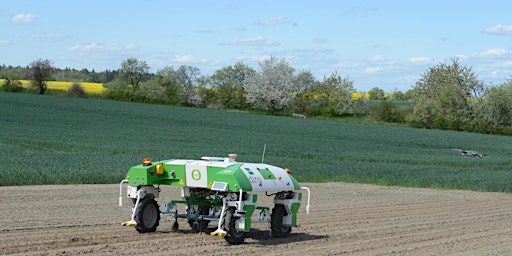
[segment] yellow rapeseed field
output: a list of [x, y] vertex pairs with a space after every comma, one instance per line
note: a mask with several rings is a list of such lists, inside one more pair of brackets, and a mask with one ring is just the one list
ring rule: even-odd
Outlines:
[[[97, 94], [98, 94], [102, 93], [105, 89], [102, 83], [82, 82], [76, 82], [79, 84], [83, 87], [86, 93]], [[48, 81], [47, 84], [47, 88], [50, 89], [67, 91], [75, 82], [55, 81]], [[22, 85], [23, 87], [27, 87], [31, 86], [31, 81], [29, 80], [18, 80]], [[0, 79], [0, 83], [4, 84], [5, 80], [6, 79]]]

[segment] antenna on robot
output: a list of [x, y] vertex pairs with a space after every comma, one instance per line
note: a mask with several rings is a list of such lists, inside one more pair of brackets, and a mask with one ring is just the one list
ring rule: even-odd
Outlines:
[[264, 163], [264, 160], [266, 148], [266, 144], [264, 144], [262, 156], [262, 159], [261, 163]]

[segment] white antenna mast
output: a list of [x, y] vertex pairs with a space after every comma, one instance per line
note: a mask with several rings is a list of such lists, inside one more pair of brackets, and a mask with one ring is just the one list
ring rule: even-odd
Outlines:
[[264, 144], [263, 150], [262, 159], [261, 163], [264, 163], [264, 160], [266, 148], [266, 144]]

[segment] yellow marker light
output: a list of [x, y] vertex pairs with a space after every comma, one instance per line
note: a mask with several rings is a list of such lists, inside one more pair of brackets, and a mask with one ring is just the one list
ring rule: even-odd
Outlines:
[[287, 172], [289, 174], [291, 174], [292, 170], [289, 168], [286, 168], [284, 169], [286, 173]]
[[156, 174], [158, 175], [162, 175], [164, 172], [164, 168], [163, 164], [157, 164], [155, 168], [156, 168]]
[[152, 164], [152, 162], [150, 158], [144, 158], [142, 162], [143, 166], [148, 166]]

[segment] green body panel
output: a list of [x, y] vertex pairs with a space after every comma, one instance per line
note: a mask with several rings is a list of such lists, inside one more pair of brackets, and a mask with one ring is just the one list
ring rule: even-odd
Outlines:
[[292, 212], [292, 226], [297, 226], [297, 214], [300, 207], [300, 202], [294, 202], [293, 204], [292, 202], [290, 209]]
[[301, 188], [300, 184], [294, 177], [290, 175], [290, 178], [293, 182], [294, 186], [294, 190], [300, 190]]
[[161, 175], [167, 177], [163, 179], [171, 181], [169, 183], [165, 182], [159, 184], [164, 184], [176, 186], [180, 186], [184, 187], [185, 185], [186, 180], [185, 171], [185, 166], [183, 165], [164, 165], [165, 170], [163, 175]]
[[[165, 160], [154, 162], [149, 165], [137, 165], [130, 168], [125, 178], [129, 183], [141, 185], [166, 185], [186, 187], [200, 187], [210, 189], [215, 182], [222, 182], [228, 184], [227, 189], [232, 192], [236, 192], [241, 189], [248, 192], [253, 191], [300, 190], [300, 185], [294, 177], [288, 174], [283, 172], [278, 175], [267, 167], [258, 168], [252, 164], [232, 162], [224, 163], [209, 162], [192, 160]], [[272, 184], [279, 183], [284, 176], [291, 181], [283, 188], [283, 183], [277, 187], [267, 189], [266, 184]], [[156, 168], [160, 163], [164, 168], [163, 174], [158, 174]]]
[[[252, 189], [251, 185], [249, 181], [245, 175], [240, 169], [241, 164], [236, 164], [225, 168], [215, 168], [211, 167], [208, 171], [208, 177], [209, 183], [218, 182], [226, 182], [228, 185], [228, 190], [232, 192], [239, 191], [241, 189], [245, 191], [251, 191]], [[210, 171], [211, 168], [214, 171]], [[208, 186], [211, 187], [211, 184]]]
[[276, 178], [272, 172], [270, 170], [266, 169], [258, 169], [258, 170], [264, 179], [269, 180], [275, 180]]
[[[141, 165], [134, 166], [130, 168], [127, 174], [125, 179], [131, 184], [148, 185], [157, 185], [162, 184], [167, 185], [180, 186], [180, 180], [183, 180], [185, 178], [184, 165], [169, 166], [165, 166], [165, 160], [163, 161], [153, 162], [152, 164], [147, 166]], [[157, 174], [156, 169], [156, 165], [163, 164], [164, 166], [164, 174]], [[174, 175], [171, 174], [174, 173]]]
[[250, 231], [251, 229], [251, 217], [253, 214], [256, 208], [256, 206], [254, 205], [244, 205], [244, 206], [243, 210], [246, 211], [245, 226], [244, 225], [245, 231]]

